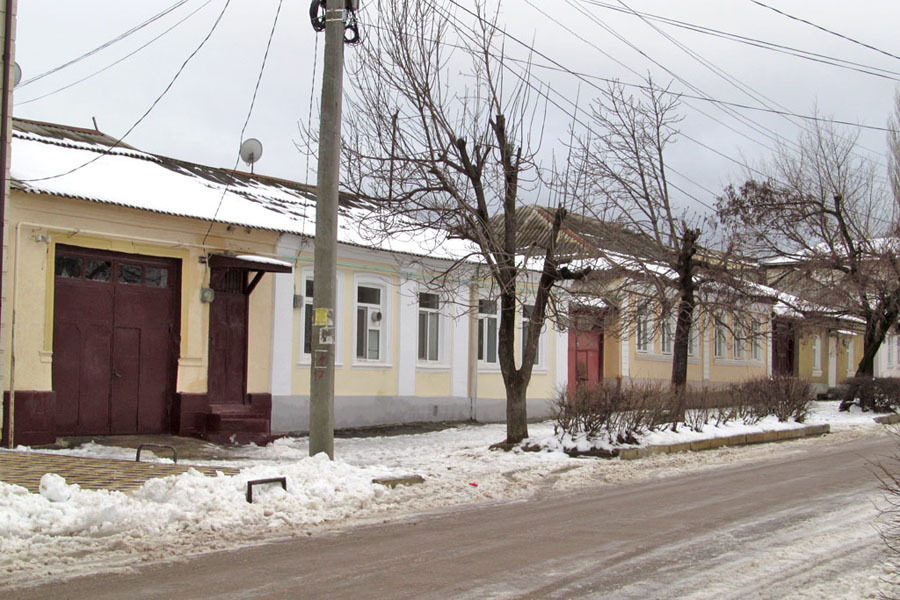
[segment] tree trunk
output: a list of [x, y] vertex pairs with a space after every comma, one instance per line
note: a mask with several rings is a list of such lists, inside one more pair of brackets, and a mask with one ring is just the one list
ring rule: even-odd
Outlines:
[[863, 353], [854, 377], [874, 377], [874, 367], [875, 357], [885, 337], [886, 328], [882, 326], [881, 319], [877, 318], [873, 318], [867, 324], [863, 340]]
[[506, 412], [507, 422], [507, 433], [506, 444], [517, 444], [528, 437], [526, 399], [527, 383], [523, 382], [518, 375], [514, 375], [511, 379], [505, 380], [505, 384], [507, 397], [507, 408]]
[[696, 252], [696, 244], [700, 230], [685, 228], [682, 236], [677, 265], [678, 275], [679, 301], [677, 309], [676, 326], [673, 343], [673, 357], [671, 381], [673, 391], [682, 392], [686, 386], [690, 333], [695, 303], [695, 283], [693, 277], [694, 264], [693, 259]]

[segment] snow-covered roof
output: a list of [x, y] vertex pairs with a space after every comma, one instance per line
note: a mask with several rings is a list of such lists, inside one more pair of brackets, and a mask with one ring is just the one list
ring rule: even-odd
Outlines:
[[[164, 214], [310, 237], [315, 236], [315, 187], [306, 184], [205, 166], [143, 152], [127, 145], [116, 146], [116, 140], [100, 132], [31, 121], [14, 119], [11, 177], [11, 186], [27, 193], [46, 194], [116, 205]], [[385, 235], [374, 231], [368, 223], [373, 210], [342, 196], [338, 222], [338, 240], [343, 243], [389, 251], [441, 259], [458, 260], [471, 256], [476, 249], [471, 243], [449, 238], [447, 231], [429, 230]]]

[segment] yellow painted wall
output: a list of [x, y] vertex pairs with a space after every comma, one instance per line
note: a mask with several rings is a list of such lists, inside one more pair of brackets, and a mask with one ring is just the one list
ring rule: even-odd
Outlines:
[[[210, 229], [206, 222], [81, 200], [51, 197], [14, 191], [11, 195], [8, 216], [10, 254], [8, 258], [10, 297], [16, 305], [14, 346], [11, 332], [7, 334], [6, 345], [16, 356], [15, 387], [21, 390], [51, 390], [53, 323], [53, 286], [55, 247], [60, 244], [153, 256], [175, 258], [181, 260], [181, 342], [177, 388], [179, 392], [205, 392], [208, 351], [208, 305], [200, 302], [200, 288], [209, 284], [207, 268], [199, 260], [204, 254], [203, 239], [209, 233], [205, 247], [214, 252], [231, 251], [236, 253], [272, 255], [277, 237], [275, 233], [235, 228], [231, 231], [221, 224]], [[273, 293], [271, 275], [266, 275], [252, 294], [250, 306], [248, 392], [266, 392], [270, 390], [272, 311]], [[10, 301], [3, 306], [7, 323], [12, 321]], [[8, 352], [4, 372], [9, 373], [10, 363]]]

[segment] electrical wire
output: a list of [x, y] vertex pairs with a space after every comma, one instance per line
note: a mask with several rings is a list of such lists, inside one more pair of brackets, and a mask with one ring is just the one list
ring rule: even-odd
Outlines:
[[[267, 62], [272, 42], [284, 0], [279, 0], [278, 4], [266, 45], [247, 114], [241, 129], [239, 139], [243, 141], [246, 130], [253, 113], [260, 86]], [[203, 239], [202, 245], [205, 245], [226, 196], [232, 180], [228, 180], [222, 191], [217, 207], [212, 217], [207, 231]], [[237, 153], [232, 171], [236, 170], [240, 160], [240, 152]]]
[[198, 53], [210, 38], [217, 28], [232, 0], [225, 0], [224, 6], [209, 31], [200, 43], [185, 60], [162, 92], [152, 103], [148, 109], [129, 128], [115, 143], [106, 148], [95, 157], [80, 165], [59, 174], [38, 178], [22, 180], [24, 182], [44, 181], [65, 176], [75, 172], [87, 166], [108, 155], [124, 141], [126, 137], [144, 121], [171, 89], [188, 64]]
[[783, 16], [810, 26], [824, 32], [850, 42], [874, 51], [889, 57], [900, 60], [900, 56], [891, 53], [871, 45], [848, 36], [824, 27], [808, 20], [792, 15], [758, 0], [749, 0], [754, 4], [772, 11]]
[[[461, 5], [455, 0], [449, 0], [450, 3], [492, 28], [502, 36], [521, 45], [530, 51], [552, 62], [561, 68], [566, 69], [550, 57], [486, 20], [476, 13]], [[736, 159], [701, 142], [697, 139], [680, 132], [679, 134], [687, 139], [744, 168], [749, 172], [767, 178], [766, 174], [740, 160]], [[565, 110], [555, 101], [549, 98], [548, 94], [534, 85], [523, 76], [517, 74], [515, 75], [535, 92], [582, 126], [586, 126], [580, 119]], [[710, 210], [715, 210], [710, 205], [676, 185], [671, 184], [673, 188]], [[669, 166], [671, 172], [685, 179], [713, 196], [717, 196], [717, 194]], [[571, 104], [572, 100], [557, 90], [551, 88], [553, 92]], [[462, 23], [459, 19], [447, 11], [443, 11], [444, 15], [457, 21], [457, 23]], [[430, 0], [428, 1], [436, 11], [440, 12], [439, 8]], [[878, 219], [884, 223], [889, 223], [883, 219]], [[594, 88], [597, 84], [589, 83]]]
[[96, 71], [73, 82], [36, 97], [27, 100], [15, 102], [16, 106], [21, 106], [38, 101], [66, 90], [98, 75], [115, 66], [136, 54], [146, 48], [160, 39], [201, 10], [210, 4], [214, 0], [206, 0], [206, 2], [184, 17], [158, 35], [136, 49], [115, 61]]
[[864, 74], [899, 81], [900, 72], [806, 50], [708, 27], [659, 15], [631, 9], [627, 9], [597, 0], [578, 0], [583, 3], [622, 13], [639, 15], [649, 20], [655, 21], [690, 31], [788, 55], [814, 62], [858, 72]]
[[[501, 63], [504, 68], [515, 76], [535, 93], [561, 111], [574, 122], [587, 129], [590, 126], [575, 114], [570, 113], [538, 86], [534, 85], [527, 77], [511, 70], [506, 65]], [[502, 35], [520, 44], [524, 43], [485, 20], [479, 15], [462, 6], [455, 0], [449, 0], [450, 3], [467, 12]], [[669, 185], [690, 199], [710, 210], [715, 210], [712, 206], [673, 182], [669, 182]], [[679, 171], [668, 165], [667, 169], [676, 175], [684, 179], [712, 196], [716, 196], [716, 193]], [[553, 92], [566, 102], [573, 104], [572, 99], [557, 90], [550, 88]], [[444, 15], [461, 23], [457, 18], [447, 11], [442, 11]], [[427, 0], [436, 12], [442, 12], [432, 0]], [[533, 50], [538, 54], [548, 58], [539, 51]], [[595, 84], [588, 84], [595, 87]]]
[[16, 88], [23, 88], [32, 83], [77, 63], [107, 48], [137, 32], [175, 10], [190, 0], [180, 0], [161, 12], [112, 39], [89, 51], [77, 57], [49, 70], [21, 82]]

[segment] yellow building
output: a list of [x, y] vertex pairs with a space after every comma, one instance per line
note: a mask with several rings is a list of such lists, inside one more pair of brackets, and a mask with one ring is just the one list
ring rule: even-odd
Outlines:
[[[12, 189], [7, 217], [8, 242], [4, 291], [4, 437], [18, 444], [50, 443], [59, 435], [170, 433], [201, 436], [216, 441], [264, 441], [274, 433], [307, 429], [309, 386], [309, 320], [313, 283], [314, 190], [302, 184], [211, 168], [141, 152], [97, 131], [16, 119], [13, 144]], [[453, 284], [435, 290], [427, 284], [433, 274], [455, 266], [457, 249], [442, 231], [375, 240], [364, 233], [365, 213], [342, 209], [339, 239], [335, 420], [338, 427], [439, 419], [503, 420], [506, 396], [497, 361], [498, 308], [474, 263], [460, 269]], [[566, 377], [565, 335], [549, 326], [542, 335], [538, 361], [529, 389], [529, 411], [534, 417], [548, 414], [548, 401]], [[527, 277], [522, 298], [527, 307]]]

